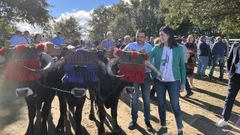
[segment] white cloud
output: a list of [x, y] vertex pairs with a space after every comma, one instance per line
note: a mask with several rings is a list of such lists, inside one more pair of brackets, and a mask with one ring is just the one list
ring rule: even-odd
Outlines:
[[79, 24], [79, 25], [82, 29], [82, 32], [81, 30], [83, 37], [84, 38], [88, 38], [86, 37], [88, 33], [86, 32], [90, 29], [91, 29], [89, 25], [89, 21], [92, 19], [90, 14], [91, 14], [93, 10], [89, 11], [80, 10], [78, 11], [77, 11], [70, 13], [69, 12], [63, 13], [56, 19], [56, 22], [60, 21], [62, 19], [67, 19], [72, 16], [73, 17], [74, 17]]
[[[89, 25], [89, 21], [92, 19], [90, 14], [92, 13], [94, 9], [90, 11], [78, 10], [74, 9], [70, 12], [66, 12], [61, 14], [58, 18], [57, 18], [53, 20], [57, 22], [60, 21], [62, 19], [67, 19], [71, 16], [73, 16], [77, 21], [82, 29], [82, 34], [86, 36], [88, 34], [87, 31], [87, 30], [91, 29]], [[16, 25], [18, 30], [23, 31], [27, 30], [31, 33], [35, 34], [36, 33], [42, 33], [43, 31], [41, 27], [40, 26], [36, 26], [34, 27], [27, 23], [17, 23]], [[121, 0], [123, 1], [130, 4], [131, 3], [130, 0]], [[113, 5], [109, 5], [105, 7], [110, 7]], [[53, 24], [53, 22], [50, 22], [50, 24]]]
[[[91, 15], [90, 15], [93, 10], [89, 11], [79, 10], [80, 11], [74, 10], [72, 11], [74, 12], [69, 13], [71, 12], [66, 12], [61, 14], [60, 17], [59, 17], [53, 20], [56, 22], [60, 21], [62, 19], [67, 19], [71, 16], [73, 16], [77, 21], [82, 29], [82, 33], [83, 35], [87, 35], [86, 31], [90, 29], [89, 22], [91, 19]], [[42, 33], [43, 31], [43, 30], [40, 26], [36, 26], [34, 27], [31, 25], [27, 23], [16, 23], [16, 26], [18, 30], [23, 31], [27, 30], [31, 33], [33, 34], [38, 33]], [[53, 22], [50, 22], [50, 24], [53, 24]]]
[[123, 1], [130, 4], [131, 3], [130, 0], [121, 0]]
[[57, 22], [61, 20], [62, 19], [67, 19], [71, 16], [75, 18], [81, 27], [83, 27], [87, 25], [88, 25], [88, 23], [91, 19], [90, 12], [82, 10], [80, 10], [75, 12], [69, 13], [70, 12], [62, 13], [56, 20]]
[[34, 33], [32, 34], [37, 33], [42, 33], [43, 31], [41, 27], [39, 26], [35, 26], [35, 27], [29, 24], [30, 23], [23, 22], [19, 22], [21, 23], [16, 23], [16, 25], [17, 29], [23, 32], [27, 30], [31, 33]]
[[[122, 1], [131, 5], [131, 4], [130, 0], [122, 0]], [[143, 0], [138, 0], [141, 1]]]

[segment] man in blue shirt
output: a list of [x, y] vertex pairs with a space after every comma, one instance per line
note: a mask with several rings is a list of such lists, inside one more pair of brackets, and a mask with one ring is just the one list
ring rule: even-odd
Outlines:
[[108, 31], [107, 34], [107, 39], [103, 40], [101, 44], [105, 50], [109, 50], [115, 48], [116, 47], [116, 43], [113, 39], [113, 35], [112, 37], [113, 33], [110, 31]]
[[52, 43], [55, 45], [60, 46], [65, 44], [65, 42], [63, 38], [61, 36], [61, 32], [57, 32], [57, 33], [56, 37], [52, 38]]
[[[144, 118], [147, 130], [150, 131], [153, 129], [151, 124], [150, 123], [150, 81], [151, 77], [150, 74], [151, 70], [147, 69], [146, 70], [146, 74], [145, 78], [144, 83], [134, 83], [134, 86], [135, 90], [132, 94], [131, 99], [131, 110], [132, 120], [129, 124], [128, 128], [131, 129], [135, 129], [137, 126], [137, 122], [138, 114], [137, 116], [138, 110], [138, 101], [140, 89], [139, 88], [141, 87], [142, 96], [143, 100], [144, 108]], [[136, 42], [130, 43], [122, 50], [131, 51], [139, 51], [143, 50], [147, 53], [150, 53], [152, 47], [149, 43], [145, 42], [145, 33], [147, 33], [143, 30], [138, 30], [136, 33]]]
[[24, 33], [22, 37], [23, 38], [23, 42], [24, 44], [28, 44], [31, 45], [32, 43], [32, 41], [29, 31], [24, 31]]
[[17, 46], [15, 45], [23, 44], [24, 43], [23, 39], [22, 32], [17, 30], [13, 36], [11, 37], [10, 42], [10, 47]]

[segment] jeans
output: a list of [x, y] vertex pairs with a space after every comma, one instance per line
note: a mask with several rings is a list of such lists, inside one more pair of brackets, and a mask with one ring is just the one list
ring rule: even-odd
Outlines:
[[200, 76], [204, 76], [205, 74], [206, 69], [208, 65], [208, 60], [209, 60], [208, 56], [198, 56], [198, 65], [197, 74]]
[[140, 90], [139, 87], [141, 87], [142, 96], [143, 100], [144, 110], [144, 118], [145, 122], [151, 121], [150, 120], [150, 78], [151, 80], [150, 75], [150, 73], [146, 73], [146, 74], [145, 78], [144, 83], [140, 84], [138, 83], [134, 83], [134, 86], [135, 90], [131, 97], [131, 109], [132, 121], [136, 122], [138, 117], [138, 105], [139, 99], [138, 101], [139, 95]]
[[222, 113], [222, 115], [225, 121], [228, 121], [230, 118], [232, 110], [233, 105], [236, 97], [239, 91], [240, 87], [240, 74], [234, 74], [232, 78], [229, 78], [228, 87], [228, 94], [226, 98], [225, 97], [225, 102], [224, 107]]
[[224, 72], [224, 67], [225, 63], [224, 56], [214, 56], [212, 60], [212, 62], [210, 68], [209, 76], [212, 76], [215, 68], [216, 64], [219, 63], [220, 70], [220, 74], [219, 78], [223, 78]]
[[176, 120], [177, 128], [179, 129], [183, 128], [182, 119], [182, 114], [179, 103], [180, 85], [180, 81], [168, 82], [162, 82], [156, 79], [155, 80], [155, 86], [157, 94], [158, 102], [158, 110], [160, 118], [161, 124], [161, 126], [166, 126], [166, 91], [168, 91], [168, 95], [169, 93], [171, 107], [173, 111]]

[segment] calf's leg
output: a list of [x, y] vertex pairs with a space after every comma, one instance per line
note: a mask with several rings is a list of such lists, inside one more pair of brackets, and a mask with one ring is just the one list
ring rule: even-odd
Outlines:
[[81, 129], [82, 127], [81, 123], [82, 119], [82, 112], [86, 97], [85, 96], [83, 97], [79, 100], [78, 101], [76, 108], [76, 110], [74, 114], [74, 118], [76, 125], [76, 135], [83, 135], [83, 133]]
[[33, 135], [34, 133], [34, 119], [36, 115], [36, 106], [35, 99], [31, 97], [26, 97], [28, 98], [25, 98], [28, 108], [28, 117], [29, 121], [27, 130], [25, 134], [26, 135]]

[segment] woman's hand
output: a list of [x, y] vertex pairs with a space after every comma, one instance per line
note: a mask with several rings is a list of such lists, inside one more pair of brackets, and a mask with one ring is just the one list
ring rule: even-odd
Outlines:
[[155, 78], [158, 79], [160, 82], [162, 79], [161, 75], [159, 75]]
[[181, 84], [180, 88], [180, 92], [183, 92], [185, 89], [185, 85]]

